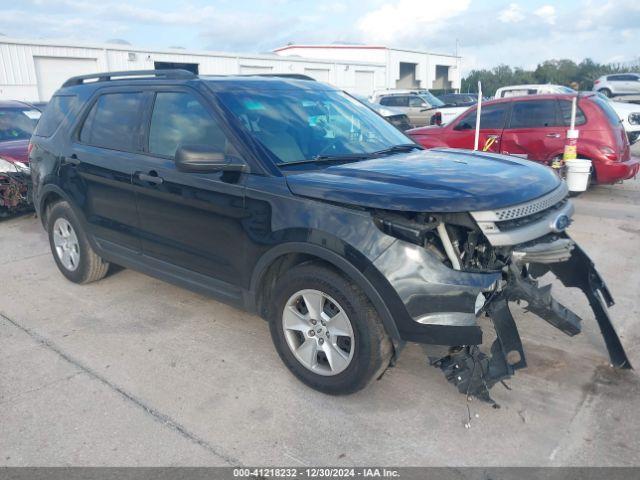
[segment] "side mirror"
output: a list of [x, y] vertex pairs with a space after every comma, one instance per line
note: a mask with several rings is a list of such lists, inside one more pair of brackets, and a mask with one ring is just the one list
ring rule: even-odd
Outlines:
[[180, 145], [176, 151], [175, 160], [176, 167], [179, 171], [191, 173], [206, 173], [222, 171], [244, 172], [248, 169], [246, 163], [240, 159], [230, 156], [207, 145]]

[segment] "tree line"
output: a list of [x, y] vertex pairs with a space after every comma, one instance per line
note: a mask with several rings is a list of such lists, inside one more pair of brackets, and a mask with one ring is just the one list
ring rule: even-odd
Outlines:
[[548, 83], [568, 86], [578, 90], [591, 90], [596, 79], [603, 75], [614, 73], [636, 72], [640, 71], [640, 58], [637, 62], [601, 64], [587, 58], [579, 63], [567, 59], [555, 60], [548, 60], [537, 65], [536, 70], [527, 70], [517, 67], [513, 68], [503, 64], [490, 69], [472, 70], [461, 82], [461, 92], [477, 92], [477, 85], [478, 81], [482, 82], [483, 95], [493, 96], [497, 88], [510, 85], [531, 84], [544, 84]]

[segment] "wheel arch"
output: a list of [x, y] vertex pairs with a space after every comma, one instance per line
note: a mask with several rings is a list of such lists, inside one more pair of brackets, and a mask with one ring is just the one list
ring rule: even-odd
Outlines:
[[35, 207], [43, 225], [46, 229], [47, 215], [50, 206], [59, 201], [67, 201], [76, 212], [77, 214], [77, 209], [75, 209], [67, 194], [59, 187], [55, 185], [45, 185], [42, 189], [35, 204]]
[[311, 261], [319, 261], [328, 265], [346, 276], [360, 287], [371, 302], [382, 320], [383, 324], [395, 347], [397, 350], [402, 341], [397, 325], [385, 301], [372, 282], [363, 272], [368, 269], [358, 267], [330, 249], [315, 244], [303, 242], [288, 242], [274, 247], [261, 256], [254, 269], [251, 279], [250, 290], [257, 313], [265, 318], [268, 314], [269, 296], [278, 274], [283, 269]]

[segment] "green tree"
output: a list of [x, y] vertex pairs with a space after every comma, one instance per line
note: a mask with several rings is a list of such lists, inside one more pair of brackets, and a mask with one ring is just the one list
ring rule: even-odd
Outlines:
[[517, 67], [515, 68], [502, 64], [490, 69], [472, 70], [461, 82], [461, 92], [477, 92], [477, 82], [481, 81], [484, 95], [493, 96], [498, 88], [509, 85], [518, 85], [536, 83], [549, 83], [563, 85], [582, 90], [591, 90], [594, 82], [600, 76], [612, 73], [635, 72], [640, 71], [640, 60], [623, 64], [600, 64], [595, 62], [589, 57], [577, 64], [569, 59], [553, 59], [542, 62], [532, 71]]

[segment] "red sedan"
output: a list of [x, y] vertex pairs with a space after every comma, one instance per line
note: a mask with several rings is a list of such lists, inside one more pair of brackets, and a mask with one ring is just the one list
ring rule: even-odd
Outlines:
[[[552, 94], [505, 98], [484, 102], [482, 106], [479, 149], [488, 151], [518, 156], [548, 164], [554, 159], [562, 155], [570, 119], [573, 94]], [[578, 96], [576, 129], [580, 131], [578, 143], [578, 157], [592, 160], [594, 169], [594, 182], [602, 184], [610, 184], [636, 176], [640, 167], [640, 160], [631, 157], [629, 142], [619, 118], [605, 100], [593, 94], [582, 95]], [[476, 107], [472, 107], [455, 120], [443, 127], [433, 126], [406, 131], [416, 142], [427, 148], [445, 147], [473, 149], [476, 118]]]
[[28, 164], [28, 144], [41, 113], [39, 109], [29, 104], [16, 101], [0, 101], [0, 218], [20, 210], [30, 207], [29, 191], [30, 175]]

